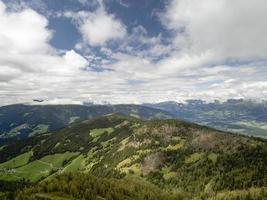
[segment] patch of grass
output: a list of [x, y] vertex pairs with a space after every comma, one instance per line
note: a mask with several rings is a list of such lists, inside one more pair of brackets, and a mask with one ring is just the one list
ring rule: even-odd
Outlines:
[[124, 160], [119, 163], [118, 163], [116, 168], [118, 168], [118, 169], [128, 165], [132, 163], [134, 161], [139, 158], [139, 155], [134, 155]]
[[171, 172], [171, 167], [163, 167], [161, 170], [163, 174], [163, 178], [166, 180], [170, 179], [170, 178], [178, 176], [177, 175], [177, 173], [172, 171]]
[[86, 172], [90, 172], [93, 166], [97, 164], [98, 164], [99, 161], [95, 160], [91, 161], [87, 166], [86, 164], [85, 171]]
[[[15, 170], [12, 174], [12, 176], [16, 177], [16, 179], [26, 179], [32, 182], [36, 182], [43, 178], [44, 178], [48, 177], [54, 170], [55, 172], [60, 169], [59, 168], [63, 167], [64, 163], [65, 162], [69, 160], [75, 156], [80, 153], [65, 152], [67, 153], [62, 154], [58, 154], [50, 155], [46, 156], [39, 160], [36, 160], [16, 169]], [[5, 176], [0, 176], [1, 181], [2, 180], [7, 180]]]
[[217, 161], [218, 155], [214, 153], [210, 153], [208, 156], [208, 160], [209, 159], [214, 163], [218, 162]]
[[108, 146], [111, 141], [112, 140], [106, 140], [108, 141], [101, 142], [101, 146], [104, 148], [106, 148]]
[[102, 128], [94, 129], [90, 131], [90, 136], [93, 136], [91, 137], [96, 138], [100, 136], [104, 133], [107, 132], [109, 134], [113, 132], [115, 130], [111, 127], [109, 128]]
[[124, 139], [120, 142], [122, 145], [126, 145], [129, 141], [129, 137], [128, 137]]
[[136, 163], [128, 167], [124, 167], [120, 168], [120, 171], [125, 173], [128, 174], [132, 172], [135, 174], [140, 175], [140, 164], [138, 163]]
[[170, 145], [172, 144], [168, 145], [167, 150], [177, 150], [183, 148], [185, 144], [185, 140], [181, 140], [180, 142], [174, 145]]
[[79, 155], [78, 157], [71, 161], [71, 163], [64, 168], [63, 171], [64, 172], [73, 172], [83, 170], [85, 166], [85, 160], [83, 155]]
[[141, 126], [140, 125], [139, 123], [133, 123], [135, 124], [131, 125], [131, 129], [137, 128]]
[[142, 149], [137, 151], [138, 155], [141, 155], [139, 156], [144, 155], [150, 153], [154, 150], [151, 149]]
[[206, 154], [205, 153], [201, 153], [197, 152], [198, 153], [194, 153], [190, 155], [190, 156], [185, 158], [185, 163], [187, 164], [196, 162], [202, 158], [204, 158], [202, 157]]
[[94, 158], [94, 156], [97, 152], [97, 147], [94, 147], [91, 149], [90, 150], [87, 154], [87, 158], [90, 159]]
[[121, 128], [129, 123], [130, 122], [126, 120], [121, 123], [115, 126], [115, 128]]
[[118, 139], [115, 137], [112, 138], [104, 142], [103, 141], [103, 145], [101, 141], [101, 145], [105, 148], [109, 145], [115, 143], [115, 141]]
[[50, 163], [53, 167], [57, 168], [62, 167], [64, 162], [69, 160], [74, 157], [78, 155], [80, 153], [74, 152], [76, 153], [70, 152], [65, 152], [67, 153], [59, 154], [49, 155], [42, 158], [41, 161], [45, 162], [46, 163]]
[[17, 126], [10, 130], [7, 134], [7, 136], [12, 137], [17, 135], [21, 133], [20, 132], [21, 130], [29, 128], [29, 125], [27, 124], [22, 124], [18, 126]]
[[130, 116], [136, 118], [140, 118], [140, 116], [136, 114], [132, 113], [131, 112]]
[[1, 172], [0, 175], [0, 180], [8, 181], [12, 182], [13, 181], [20, 181], [21, 179], [21, 177], [20, 177], [15, 174], [6, 174]]
[[182, 139], [181, 138], [180, 136], [172, 136], [172, 138], [170, 138], [174, 141], [178, 141]]
[[42, 161], [36, 160], [22, 167], [16, 169], [16, 171], [13, 175], [20, 177], [22, 179], [26, 179], [31, 181], [32, 182], [36, 182], [45, 177], [49, 176], [50, 172], [52, 171], [52, 167], [50, 164], [41, 162]]
[[59, 142], [58, 141], [54, 147], [54, 149], [60, 146], [62, 144]]
[[23, 116], [24, 117], [28, 116], [30, 113], [24, 113]]
[[32, 154], [31, 150], [30, 152], [24, 153], [1, 164], [0, 165], [0, 170], [1, 168], [4, 169], [2, 168], [10, 169], [19, 167], [27, 164], [29, 160], [32, 155]]
[[72, 116], [74, 117], [70, 117], [69, 124], [70, 124], [76, 121], [77, 120], [81, 119], [80, 118], [79, 116]]
[[0, 147], [0, 151], [6, 147], [8, 145], [4, 145]]
[[29, 137], [39, 134], [46, 133], [49, 129], [49, 125], [44, 124], [40, 124], [38, 125], [37, 125], [29, 135]]

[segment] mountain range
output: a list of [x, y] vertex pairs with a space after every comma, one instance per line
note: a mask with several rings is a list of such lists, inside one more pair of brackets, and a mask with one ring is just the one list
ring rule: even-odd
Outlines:
[[19, 139], [35, 135], [44, 133], [62, 128], [70, 124], [75, 121], [83, 120], [112, 113], [120, 113], [143, 119], [162, 119], [175, 118], [184, 120], [222, 130], [256, 137], [267, 138], [267, 103], [264, 101], [259, 102], [241, 99], [230, 99], [224, 102], [216, 101], [210, 103], [200, 100], [188, 100], [183, 103], [171, 102], [173, 101], [138, 105], [129, 104], [121, 105], [97, 105], [85, 103], [84, 105], [28, 105], [18, 104], [0, 107], [0, 144], [15, 139]]
[[217, 101], [211, 102], [207, 102], [200, 100], [188, 100], [183, 103], [171, 102], [173, 101], [157, 103], [149, 104], [144, 104], [144, 106], [163, 110], [173, 115], [177, 118], [187, 120], [196, 123], [209, 126], [214, 128], [243, 134], [258, 137], [267, 138], [267, 101], [257, 101], [241, 99], [229, 99], [223, 102]]
[[212, 200], [235, 199], [264, 199], [267, 194], [267, 140], [249, 137], [221, 131], [181, 120], [172, 119], [144, 120], [129, 116], [117, 114], [108, 114], [108, 115], [71, 123], [67, 127], [19, 140], [15, 140], [0, 147], [0, 177], [2, 189], [2, 199], [95, 199], [208, 199]]
[[40, 134], [55, 130], [67, 126], [72, 123], [76, 121], [88, 119], [98, 116], [100, 116], [111, 113], [118, 113], [127, 114], [136, 117], [146, 119], [160, 119], [173, 118], [174, 116], [165, 111], [153, 108], [146, 107], [138, 105], [94, 105], [90, 106], [80, 105], [30, 105], [16, 104], [12, 105], [0, 107], [0, 144], [14, 139], [20, 139], [35, 135], [36, 134]]

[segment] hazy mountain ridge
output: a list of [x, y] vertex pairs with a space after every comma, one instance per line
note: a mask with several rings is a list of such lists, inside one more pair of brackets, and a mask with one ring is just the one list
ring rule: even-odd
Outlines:
[[240, 99], [230, 99], [223, 102], [217, 101], [211, 102], [207, 102], [200, 100], [189, 100], [184, 103], [179, 103], [170, 101], [153, 104], [143, 104], [146, 106], [163, 110], [169, 112], [174, 115], [178, 118], [187, 120], [193, 122], [210, 126], [215, 128], [229, 131], [236, 132], [248, 135], [260, 137], [267, 138], [267, 101], [256, 101]]
[[77, 105], [30, 105], [16, 104], [14, 105], [0, 107], [0, 141], [3, 141], [14, 138], [23, 138], [37, 134], [44, 133], [48, 131], [52, 131], [67, 126], [71, 123], [75, 121], [80, 120], [90, 119], [90, 118], [116, 112], [119, 113], [131, 115], [137, 117], [146, 119], [159, 118], [172, 118], [173, 116], [165, 111], [160, 110], [158, 109], [150, 108], [138, 105], [95, 105], [91, 106]]
[[[58, 179], [65, 179], [63, 173], [76, 172], [89, 173], [101, 179], [101, 177], [123, 179], [127, 177], [133, 181], [137, 178], [144, 184], [155, 184], [163, 190], [173, 191], [181, 199], [191, 199], [195, 197], [212, 198], [219, 194], [223, 195], [227, 191], [241, 190], [244, 195], [252, 187], [257, 189], [257, 194], [261, 191], [266, 192], [267, 180], [267, 141], [228, 133], [202, 126], [178, 120], [155, 120], [145, 121], [131, 117], [114, 114], [74, 123], [67, 127], [48, 135], [35, 136], [24, 140], [15, 141], [7, 146], [2, 146], [0, 150], [1, 159], [0, 170], [1, 168], [0, 180], [13, 181], [28, 180], [32, 182], [47, 180], [47, 187], [56, 180], [52, 179], [57, 175], [64, 177]], [[47, 191], [42, 185], [40, 189], [24, 191], [28, 195], [39, 195], [40, 191]], [[49, 192], [65, 192], [58, 188]], [[66, 194], [78, 198], [71, 192]]]

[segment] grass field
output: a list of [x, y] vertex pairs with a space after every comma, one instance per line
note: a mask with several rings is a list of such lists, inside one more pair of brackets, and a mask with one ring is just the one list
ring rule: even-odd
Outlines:
[[112, 133], [114, 129], [110, 127], [111, 128], [102, 128], [94, 129], [90, 131], [90, 136], [92, 136], [94, 138], [101, 136], [103, 133], [107, 132], [108, 133]]
[[36, 160], [32, 162], [28, 163], [28, 162], [31, 152], [28, 152], [2, 164], [2, 166], [8, 167], [14, 169], [11, 172], [3, 171], [0, 172], [0, 180], [14, 180], [27, 179], [32, 182], [34, 182], [38, 181], [43, 178], [47, 177], [53, 173], [56, 172], [62, 168], [63, 168], [63, 165], [73, 158], [77, 156], [79, 153], [68, 152], [61, 154], [48, 155], [39, 160]]
[[174, 145], [168, 145], [167, 150], [177, 150], [183, 148], [185, 144], [185, 140], [181, 140], [180, 142]]
[[0, 165], [0, 169], [7, 168], [7, 169], [16, 168], [27, 164], [32, 154], [31, 150], [30, 152], [25, 153], [18, 156], [8, 161], [1, 164]]
[[85, 165], [85, 160], [83, 155], [79, 155], [78, 157], [72, 160], [70, 164], [66, 166], [63, 170], [63, 172], [73, 172], [84, 169]]
[[80, 153], [67, 152], [63, 154], [59, 154], [49, 155], [42, 158], [41, 161], [47, 163], [51, 163], [51, 164], [54, 168], [58, 168], [63, 166], [63, 162], [66, 161], [67, 161], [73, 158], [74, 157], [75, 157]]
[[192, 154], [188, 157], [186, 157], [185, 162], [185, 163], [190, 164], [188, 163], [193, 163], [201, 159], [205, 154], [206, 153], [194, 153]]
[[38, 125], [37, 125], [29, 135], [29, 136], [33, 136], [37, 134], [46, 133], [48, 131], [49, 127], [49, 125], [44, 124], [40, 124]]

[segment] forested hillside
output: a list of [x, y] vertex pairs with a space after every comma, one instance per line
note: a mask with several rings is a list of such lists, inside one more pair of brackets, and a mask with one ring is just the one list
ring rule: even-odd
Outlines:
[[[0, 152], [0, 180], [16, 183], [23, 181], [27, 185], [33, 184], [33, 188], [24, 190], [18, 193], [12, 193], [19, 199], [26, 199], [26, 196], [30, 196], [34, 199], [49, 199], [51, 195], [61, 196], [63, 192], [67, 199], [85, 199], [89, 193], [93, 194], [95, 199], [113, 199], [109, 195], [119, 195], [121, 199], [161, 199], [161, 196], [153, 197], [153, 191], [160, 191], [168, 198], [193, 199], [191, 198], [214, 199], [262, 199], [266, 197], [267, 177], [267, 142], [262, 139], [256, 139], [224, 132], [179, 120], [141, 120], [136, 118], [113, 114], [71, 124], [69, 127], [51, 133], [33, 137], [19, 141], [15, 141], [6, 146], [2, 146]], [[154, 188], [151, 193], [147, 191], [150, 186]], [[98, 183], [102, 186], [92, 184], [92, 182]], [[78, 188], [80, 196], [74, 189]], [[5, 189], [4, 194], [11, 190]], [[84, 176], [76, 172], [89, 175]]]
[[94, 105], [90, 106], [76, 105], [29, 105], [17, 104], [8, 106], [0, 107], [0, 143], [1, 143], [15, 139], [19, 139], [29, 137], [62, 128], [74, 122], [92, 118], [94, 117], [112, 113], [118, 113], [127, 114], [136, 117], [146, 119], [161, 119], [172, 118], [172, 115], [167, 112], [162, 110], [135, 105]]

